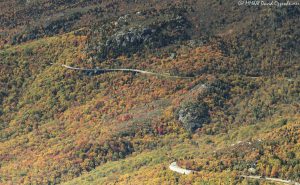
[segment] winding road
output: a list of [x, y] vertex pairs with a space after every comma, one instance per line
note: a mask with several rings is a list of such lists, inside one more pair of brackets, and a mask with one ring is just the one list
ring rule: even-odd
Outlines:
[[259, 176], [249, 176], [243, 175], [240, 177], [247, 178], [261, 180], [265, 180], [269, 181], [282, 183], [287, 184], [296, 185], [300, 185], [300, 183], [289, 180], [287, 180], [276, 178], [265, 177]]
[[[270, 181], [274, 182], [287, 184], [294, 185], [300, 185], [300, 183], [294, 181], [281, 179], [277, 178], [266, 177], [258, 176], [251, 176], [241, 175], [240, 177], [252, 179], [263, 180]], [[194, 172], [193, 170], [184, 169], [178, 166], [177, 163], [178, 162], [172, 162], [169, 167], [170, 170], [178, 173], [186, 175], [190, 174]]]
[[[193, 77], [174, 76], [170, 75], [157, 73], [136, 69], [129, 69], [125, 68], [115, 69], [97, 69], [99, 68], [93, 69], [84, 68], [72, 67], [64, 64], [60, 66], [67, 68], [68, 69], [80, 71], [95, 72], [93, 73], [100, 72], [104, 73], [109, 72], [115, 72], [119, 71], [124, 72], [129, 72], [145, 74], [151, 75], [160, 76], [171, 78], [190, 79], [195, 78]], [[277, 178], [264, 177], [260, 176], [251, 176], [241, 175], [241, 177], [246, 178], [261, 180], [267, 180], [269, 181], [282, 183], [296, 185], [300, 185], [300, 183], [289, 180], [285, 180]], [[177, 165], [177, 162], [173, 162], [169, 165], [169, 169], [172, 171], [182, 174], [187, 175], [192, 173], [195, 171], [182, 168]]]
[[193, 170], [184, 169], [178, 166], [177, 163], [178, 162], [172, 162], [169, 167], [170, 170], [178, 173], [187, 175], [194, 172], [193, 171]]
[[125, 72], [129, 72], [145, 74], [159, 76], [161, 76], [169, 78], [189, 79], [193, 79], [195, 77], [187, 77], [179, 76], [175, 76], [164, 74], [156, 73], [142, 70], [136, 69], [121, 69], [123, 68], [117, 69], [97, 69], [99, 68], [92, 69], [84, 68], [72, 67], [64, 64], [60, 66], [67, 68], [68, 69], [81, 71], [94, 72], [103, 72], [101, 73], [110, 72], [114, 72], [118, 71]]

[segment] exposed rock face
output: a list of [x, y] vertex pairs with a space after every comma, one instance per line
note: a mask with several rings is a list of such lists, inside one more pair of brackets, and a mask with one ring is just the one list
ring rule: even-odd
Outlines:
[[108, 57], [116, 57], [124, 54], [129, 55], [147, 48], [157, 48], [169, 45], [169, 44], [188, 39], [189, 37], [186, 30], [189, 26], [188, 21], [182, 16], [168, 15], [156, 17], [152, 19], [139, 20], [141, 19], [127, 15], [121, 17], [116, 21], [102, 27], [99, 32], [100, 34], [100, 38], [98, 42], [91, 43], [90, 48], [92, 48], [97, 55], [100, 59], [104, 59]]
[[196, 129], [201, 127], [203, 124], [208, 123], [209, 123], [210, 119], [208, 106], [204, 103], [200, 102], [195, 102], [191, 103], [191, 102], [181, 106], [181, 107], [178, 112], [178, 120], [182, 123], [186, 130], [190, 131], [191, 132], [195, 131]]
[[140, 46], [144, 44], [145, 45], [150, 44], [154, 42], [153, 38], [156, 32], [156, 30], [155, 29], [147, 28], [133, 28], [127, 31], [120, 31], [111, 36], [106, 42], [106, 43], [102, 45], [102, 56], [105, 57], [108, 55], [117, 56], [121, 54], [136, 52], [139, 48]]

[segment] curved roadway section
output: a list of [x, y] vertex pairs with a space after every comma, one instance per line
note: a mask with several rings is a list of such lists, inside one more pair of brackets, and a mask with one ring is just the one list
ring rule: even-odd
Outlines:
[[172, 78], [189, 79], [195, 78], [193, 77], [188, 77], [178, 76], [174, 76], [163, 74], [157, 73], [146, 71], [141, 70], [137, 69], [96, 69], [91, 69], [83, 68], [73, 67], [66, 65], [62, 65], [62, 67], [64, 67], [68, 69], [75, 70], [91, 72], [103, 72], [101, 73], [108, 72], [117, 72], [115, 71], [129, 72], [145, 74], [152, 75], [160, 76]]
[[193, 172], [192, 170], [184, 169], [178, 166], [176, 162], [174, 162], [170, 164], [169, 168], [170, 170], [178, 173], [187, 175]]

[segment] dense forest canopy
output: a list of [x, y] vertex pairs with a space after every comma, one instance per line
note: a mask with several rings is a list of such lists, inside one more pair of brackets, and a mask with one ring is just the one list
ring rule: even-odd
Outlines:
[[[163, 0], [136, 1], [130, 0], [110, 1], [88, 0], [52, 0], [1, 0], [0, 6], [0, 184], [141, 184], [228, 184], [273, 184], [265, 178], [252, 179], [244, 177], [265, 177], [300, 182], [300, 63], [299, 59], [300, 43], [300, 5], [261, 6], [226, 0]], [[98, 72], [97, 69], [135, 69], [152, 72], [159, 75], [149, 75], [122, 71], [107, 73]], [[182, 175], [172, 171], [168, 167], [173, 161], [183, 168], [195, 171], [189, 175]], [[62, 65], [78, 68], [96, 69], [87, 71], [70, 70]], [[173, 76], [189, 78], [169, 78]]]

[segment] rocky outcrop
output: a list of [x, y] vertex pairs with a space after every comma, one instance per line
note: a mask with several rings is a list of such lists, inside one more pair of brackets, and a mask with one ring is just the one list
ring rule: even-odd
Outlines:
[[179, 108], [178, 115], [178, 119], [183, 125], [183, 126], [187, 131], [192, 132], [199, 128], [204, 124], [209, 123], [210, 120], [209, 109], [205, 102], [190, 102], [183, 105]]
[[[97, 57], [104, 59], [110, 57], [116, 57], [122, 55], [129, 55], [148, 48], [150, 49], [155, 48], [163, 47], [176, 42], [188, 39], [187, 29], [189, 25], [188, 21], [182, 16], [178, 15], [164, 15], [158, 16], [152, 19], [146, 18], [148, 19], [142, 20], [134, 16], [126, 15], [121, 17], [116, 21], [111, 22], [107, 25], [103, 26], [99, 31], [100, 35], [100, 38], [98, 42], [91, 43], [89, 48], [93, 50], [93, 53], [97, 53]], [[94, 34], [92, 34], [91, 39], [95, 40]]]

